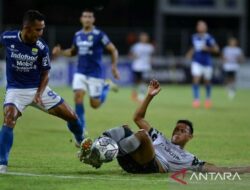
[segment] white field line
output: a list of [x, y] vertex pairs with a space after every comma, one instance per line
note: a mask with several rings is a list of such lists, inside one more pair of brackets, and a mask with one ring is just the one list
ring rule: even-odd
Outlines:
[[[148, 178], [148, 179], [137, 177], [134, 175], [130, 177], [120, 176], [121, 175], [114, 176], [116, 175], [109, 176], [105, 175], [99, 176], [101, 175], [97, 175], [93, 176], [91, 173], [92, 176], [86, 176], [86, 174], [83, 176], [66, 175], [42, 174], [29, 173], [15, 172], [7, 172], [6, 174], [1, 174], [3, 175], [21, 176], [30, 177], [47, 177], [63, 179], [77, 179], [94, 180], [113, 181], [138, 181], [152, 184], [153, 183], [157, 183], [162, 182], [167, 184], [168, 183], [175, 183], [178, 185], [182, 185], [180, 184], [179, 184], [168, 176], [166, 174], [166, 179], [162, 179]], [[212, 183], [209, 183], [209, 181], [193, 181], [186, 180], [188, 184], [191, 184], [216, 185], [216, 184], [221, 185], [225, 184], [225, 181], [210, 181]], [[236, 181], [237, 185], [242, 186], [249, 186], [250, 184], [250, 180], [246, 179], [242, 179], [241, 181]]]
[[[90, 175], [92, 176], [86, 176], [86, 174], [83, 175], [85, 176], [77, 176], [71, 175], [73, 176], [67, 175], [61, 175], [55, 174], [57, 175], [51, 174], [38, 174], [30, 173], [12, 172], [8, 172], [4, 174], [1, 175], [9, 175], [18, 176], [35, 177], [48, 177], [66, 179], [81, 179], [96, 180], [121, 181], [134, 181], [151, 182], [149, 183], [156, 182], [154, 183], [163, 182], [167, 182], [170, 180], [166, 179], [154, 179], [153, 177], [151, 181], [151, 179], [139, 178], [134, 176], [130, 178], [121, 176], [120, 175], [114, 176], [115, 175], [109, 176], [101, 175], [103, 176], [98, 175], [94, 176], [91, 174]], [[166, 177], [167, 179], [167, 176]]]

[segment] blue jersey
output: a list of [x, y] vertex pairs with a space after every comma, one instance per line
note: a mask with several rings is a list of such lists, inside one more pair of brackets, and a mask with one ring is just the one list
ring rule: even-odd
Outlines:
[[30, 44], [24, 43], [21, 39], [20, 35], [20, 31], [6, 31], [0, 35], [0, 44], [5, 45], [6, 55], [6, 66], [7, 84], [7, 88], [22, 88], [20, 89], [29, 88], [36, 88], [39, 86], [41, 78], [41, 72], [44, 71], [49, 70], [50, 68], [49, 51], [47, 45], [43, 41], [39, 39], [36, 43]]
[[102, 60], [102, 55], [104, 47], [108, 45], [110, 41], [106, 34], [98, 29], [94, 28], [91, 32], [86, 33], [82, 30], [76, 32], [73, 41], [73, 45], [77, 48], [78, 54], [78, 61], [77, 72], [89, 76], [99, 78], [103, 77], [102, 76], [102, 68], [101, 64]]
[[193, 57], [193, 61], [205, 66], [211, 66], [212, 64], [211, 59], [211, 55], [209, 52], [205, 51], [202, 50], [202, 49], [204, 46], [211, 47], [215, 45], [216, 45], [215, 39], [209, 34], [207, 33], [203, 35], [202, 36], [197, 33], [192, 36], [192, 43], [194, 51]]

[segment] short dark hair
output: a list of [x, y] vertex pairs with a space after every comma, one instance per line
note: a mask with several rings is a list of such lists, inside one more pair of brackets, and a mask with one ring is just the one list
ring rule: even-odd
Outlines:
[[183, 119], [180, 120], [179, 121], [178, 119], [177, 124], [182, 123], [187, 124], [185, 125], [189, 126], [190, 132], [192, 135], [194, 131], [193, 129], [193, 125], [191, 121]]
[[88, 12], [93, 13], [94, 16], [96, 12], [97, 11], [93, 8], [84, 8], [82, 12], [83, 13], [84, 12]]
[[26, 24], [35, 22], [35, 20], [41, 21], [45, 20], [45, 16], [43, 14], [36, 10], [29, 10], [26, 12], [25, 13], [23, 17], [23, 24]]

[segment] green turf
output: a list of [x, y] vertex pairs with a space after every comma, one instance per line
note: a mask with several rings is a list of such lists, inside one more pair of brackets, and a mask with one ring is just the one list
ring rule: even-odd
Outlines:
[[[18, 173], [11, 175], [0, 175], [0, 190], [14, 189], [19, 190], [42, 190], [46, 189], [57, 190], [72, 190], [89, 189], [93, 190], [98, 189], [106, 190], [117, 189], [155, 190], [162, 189], [189, 189], [196, 190], [217, 189], [222, 190], [241, 189], [239, 190], [249, 189], [250, 183], [250, 175], [241, 175], [242, 181], [188, 181], [189, 175], [185, 178], [188, 182], [188, 185], [182, 185], [171, 180], [167, 174], [134, 175], [128, 174], [121, 170], [116, 161], [107, 164], [98, 170], [82, 164], [76, 158], [76, 149], [72, 143], [70, 143], [71, 136], [66, 127], [65, 122], [31, 107], [29, 107], [18, 121], [15, 131], [14, 145], [10, 155], [9, 167], [9, 171]], [[250, 134], [249, 132], [250, 116], [249, 90], [239, 90], [234, 101], [229, 101], [223, 88], [215, 87], [213, 94], [213, 108], [209, 110], [202, 108], [195, 110], [191, 108], [191, 90], [189, 86], [165, 86], [152, 103], [147, 113], [147, 118], [153, 126], [163, 132], [169, 137], [176, 121], [181, 118], [187, 118], [193, 121], [194, 125], [194, 139], [187, 145], [186, 149], [198, 156], [199, 158], [219, 165], [230, 166], [250, 165]], [[130, 88], [124, 88], [117, 94], [111, 93], [106, 102], [99, 110], [90, 109], [88, 100], [85, 98], [87, 127], [89, 135], [95, 137], [106, 129], [122, 124], [127, 124], [131, 125], [132, 129], [136, 131], [136, 127], [132, 121], [133, 113], [137, 106], [135, 103], [130, 100]], [[68, 101], [70, 105], [73, 105], [73, 95], [70, 88], [55, 88], [56, 91]], [[1, 105], [4, 97], [4, 91], [0, 89]], [[1, 109], [0, 114], [0, 123], [3, 119]], [[28, 174], [35, 174], [38, 176], [28, 176]], [[26, 176], [17, 176], [22, 173]]]

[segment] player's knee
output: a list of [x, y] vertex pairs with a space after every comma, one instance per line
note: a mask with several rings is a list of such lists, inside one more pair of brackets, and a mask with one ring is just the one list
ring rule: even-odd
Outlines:
[[91, 101], [90, 104], [93, 109], [96, 109], [100, 107], [101, 103], [99, 102], [95, 102]]
[[75, 103], [78, 104], [82, 104], [83, 102], [83, 94], [80, 92], [75, 92], [74, 99]]
[[74, 112], [72, 112], [71, 115], [70, 119], [71, 121], [75, 121], [78, 120], [78, 117], [76, 113]]
[[139, 130], [136, 134], [135, 132], [136, 137], [140, 140], [141, 143], [147, 143], [151, 142], [150, 138], [146, 130], [142, 129], [143, 130]]
[[12, 112], [7, 112], [5, 115], [4, 120], [4, 124], [10, 127], [14, 127], [16, 123], [16, 120], [14, 114], [10, 113]]

